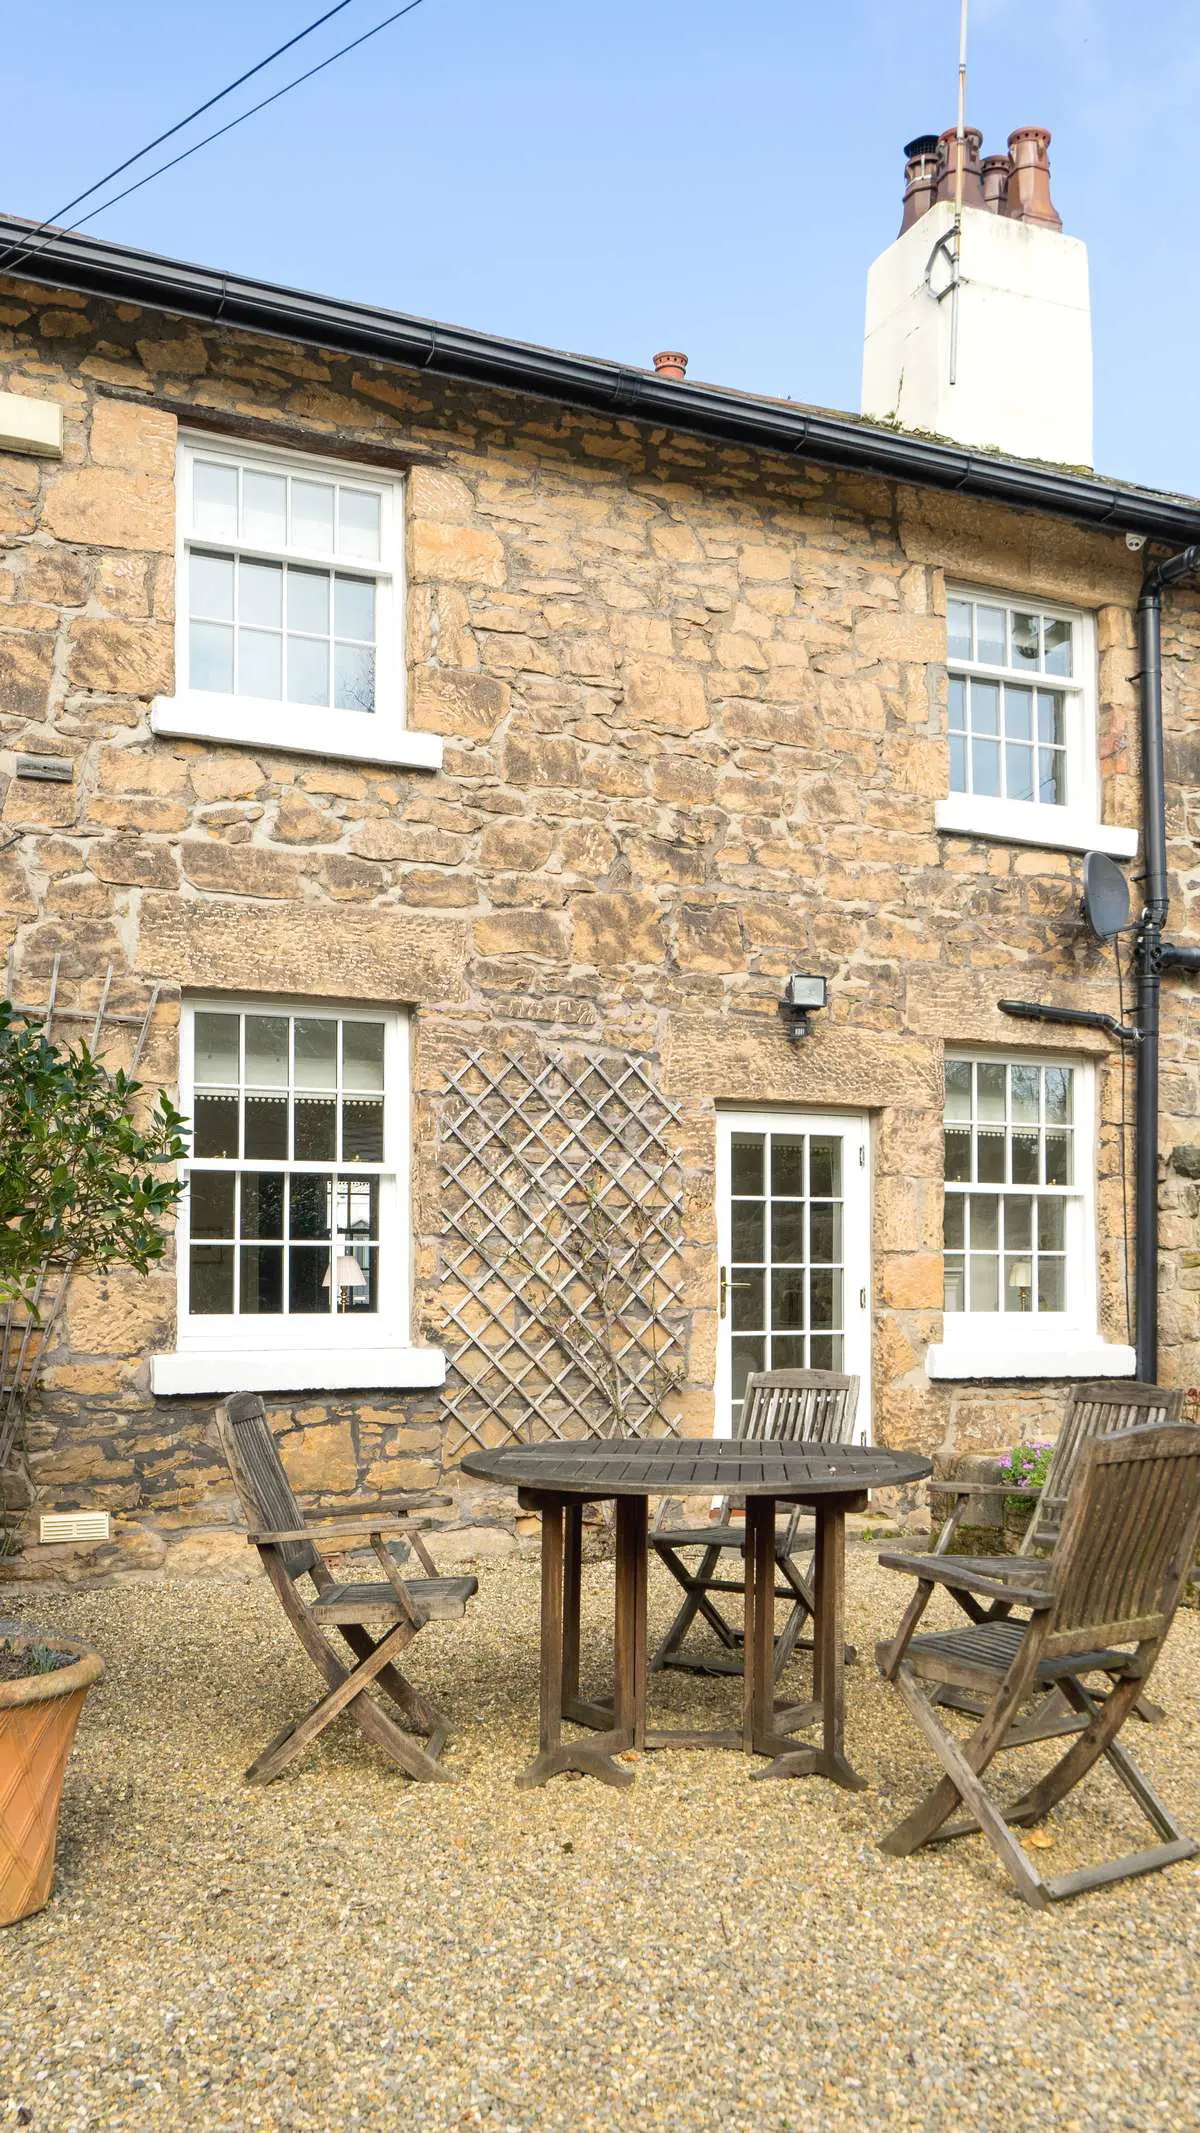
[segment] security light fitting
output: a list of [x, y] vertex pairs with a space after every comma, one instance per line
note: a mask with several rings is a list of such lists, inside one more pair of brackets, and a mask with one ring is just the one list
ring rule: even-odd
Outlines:
[[792, 974], [786, 980], [778, 1011], [786, 1022], [789, 1041], [799, 1041], [811, 1033], [810, 1014], [827, 1006], [827, 982], [824, 976], [816, 975]]

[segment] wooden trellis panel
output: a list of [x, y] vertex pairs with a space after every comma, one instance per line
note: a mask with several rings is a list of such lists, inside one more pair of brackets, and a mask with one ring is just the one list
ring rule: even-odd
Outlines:
[[441, 1118], [447, 1265], [439, 1299], [451, 1327], [451, 1368], [444, 1397], [454, 1426], [448, 1449], [505, 1442], [671, 1430], [671, 1388], [680, 1374], [682, 1175], [677, 1146], [677, 1114], [637, 1061], [626, 1056], [542, 1054], [533, 1061], [503, 1049], [471, 1052], [452, 1075]]

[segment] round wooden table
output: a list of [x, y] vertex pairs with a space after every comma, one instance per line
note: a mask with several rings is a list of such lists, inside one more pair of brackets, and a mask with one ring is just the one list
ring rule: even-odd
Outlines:
[[[462, 1461], [464, 1472], [518, 1488], [521, 1507], [539, 1512], [542, 1520], [541, 1621], [541, 1711], [539, 1752], [517, 1783], [533, 1787], [566, 1770], [587, 1773], [619, 1786], [634, 1782], [631, 1766], [616, 1759], [623, 1751], [678, 1746], [727, 1746], [772, 1759], [760, 1776], [823, 1775], [852, 1790], [865, 1785], [844, 1754], [844, 1558], [846, 1513], [865, 1509], [871, 1489], [901, 1485], [930, 1475], [930, 1460], [862, 1445], [627, 1438], [578, 1442], [556, 1441], [472, 1452]], [[746, 1555], [743, 1724], [739, 1732], [660, 1732], [646, 1727], [646, 1606], [649, 1497], [730, 1494], [746, 1499]], [[776, 1702], [772, 1669], [776, 1507], [780, 1503], [812, 1507], [816, 1517], [815, 1631], [813, 1701], [793, 1706]], [[587, 1700], [578, 1693], [582, 1506], [604, 1499], [616, 1502], [614, 1680], [611, 1701]], [[596, 1730], [592, 1740], [562, 1740], [563, 1720]], [[794, 1735], [819, 1720], [819, 1741], [799, 1741]]]

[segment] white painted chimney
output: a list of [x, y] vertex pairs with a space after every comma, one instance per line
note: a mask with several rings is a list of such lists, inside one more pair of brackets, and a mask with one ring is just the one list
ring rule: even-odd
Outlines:
[[1076, 466], [1092, 465], [1092, 356], [1087, 250], [1082, 240], [1064, 235], [1049, 196], [1048, 132], [1031, 126], [1009, 135], [1009, 155], [977, 159], [980, 135], [967, 132], [965, 154], [956, 355], [951, 383], [955, 135], [924, 136], [910, 145], [902, 232], [869, 269], [861, 408], [865, 416], [1017, 457]]

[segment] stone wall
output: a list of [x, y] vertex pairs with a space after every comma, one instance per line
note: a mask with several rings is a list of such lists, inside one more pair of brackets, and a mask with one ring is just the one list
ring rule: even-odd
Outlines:
[[[633, 1055], [679, 1111], [685, 1282], [676, 1419], [695, 1431], [710, 1426], [715, 1342], [713, 1163], [715, 1106], [722, 1100], [864, 1107], [873, 1119], [875, 1432], [883, 1441], [952, 1453], [1054, 1428], [1061, 1385], [931, 1387], [922, 1357], [941, 1327], [941, 1070], [945, 1042], [1013, 1042], [996, 998], [1050, 984], [1059, 1001], [1112, 1009], [1112, 962], [1075, 923], [1081, 870], [1076, 859], [936, 833], [933, 804], [945, 788], [944, 575], [1086, 606], [1098, 614], [1104, 812], [1124, 825], [1138, 821], [1133, 607], [1141, 568], [1120, 537], [444, 382], [11, 282], [0, 290], [0, 384], [62, 403], [67, 438], [62, 463], [0, 454], [0, 737], [5, 753], [0, 924], [23, 998], [43, 997], [55, 954], [66, 986], [89, 1000], [108, 961], [130, 1006], [161, 985], [145, 1078], [174, 1086], [180, 992], [197, 987], [409, 1003], [415, 1008], [415, 1339], [443, 1339], [440, 1113], [454, 1062], [517, 1033], [525, 1045]], [[409, 724], [446, 736], [443, 772], [404, 772], [151, 737], [149, 702], [173, 687], [174, 463], [179, 420], [407, 468]], [[31, 1423], [31, 1458], [47, 1504], [111, 1507], [134, 1557], [221, 1560], [239, 1544], [204, 1537], [232, 1514], [207, 1433], [208, 1402], [153, 1400], [146, 1356], [171, 1343], [176, 1283], [170, 1262], [146, 1280], [80, 1278]], [[465, 1548], [512, 1516], [445, 1462], [445, 1408], [425, 1393], [296, 1398], [276, 1407], [288, 1467], [315, 1496], [441, 1483]], [[1200, 721], [1194, 682], [1200, 606], [1173, 593], [1166, 635], [1174, 932], [1185, 938], [1200, 909]], [[1091, 1053], [1099, 1065], [1101, 1330], [1126, 1338], [1120, 1173], [1121, 1073], [1103, 1040], [1045, 1029], [1037, 1047]], [[1164, 1212], [1164, 1376], [1198, 1379], [1196, 1185], [1168, 1168]], [[1164, 1149], [1194, 1140], [1200, 1037], [1186, 978], [1165, 985]], [[806, 966], [828, 974], [831, 1001], [807, 1044], [788, 1046], [775, 1013], [783, 976]], [[10, 776], [15, 749], [69, 754], [73, 782], [39, 786]]]

